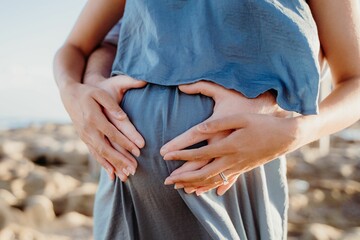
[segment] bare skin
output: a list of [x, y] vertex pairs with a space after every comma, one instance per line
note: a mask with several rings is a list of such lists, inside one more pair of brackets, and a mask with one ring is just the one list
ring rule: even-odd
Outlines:
[[[360, 10], [359, 2], [355, 0], [340, 1], [334, 0], [314, 0], [309, 2], [310, 6], [318, 27], [320, 40], [323, 51], [332, 73], [334, 90], [320, 105], [320, 113], [316, 115], [301, 116], [290, 118], [280, 118], [276, 116], [248, 113], [225, 116], [221, 119], [210, 119], [198, 125], [166, 144], [161, 151], [165, 160], [175, 160], [179, 159], [191, 162], [202, 161], [206, 159], [215, 159], [212, 162], [201, 168], [190, 171], [178, 171], [166, 179], [165, 184], [176, 184], [177, 187], [192, 188], [199, 194], [218, 187], [218, 194], [223, 194], [227, 186], [221, 186], [222, 180], [218, 173], [223, 172], [231, 181], [241, 174], [268, 162], [282, 155], [292, 151], [323, 136], [331, 134], [347, 127], [360, 119], [360, 108], [352, 106], [359, 106], [360, 102]], [[211, 134], [231, 130], [229, 135], [221, 140], [198, 149], [190, 150], [180, 150], [199, 141], [206, 140]], [[194, 141], [188, 141], [187, 135], [191, 135]], [[331, 16], [337, 15], [336, 19]]]
[[[114, 17], [109, 17], [110, 14], [122, 15], [121, 10], [113, 14], [113, 9], [123, 9], [123, 2], [116, 2], [119, 7], [114, 7], [114, 2], [109, 0], [100, 6], [94, 1], [89, 1], [73, 30], [63, 46], [58, 52], [55, 61], [55, 75], [64, 104], [81, 138], [87, 145], [91, 153], [106, 170], [110, 178], [114, 179], [115, 173], [122, 181], [126, 181], [128, 176], [135, 173], [137, 165], [136, 160], [132, 155], [140, 155], [140, 149], [145, 145], [145, 141], [130, 122], [126, 115], [118, 105], [125, 91], [131, 88], [143, 87], [146, 83], [123, 76], [108, 78], [112, 62], [117, 48], [109, 44], [104, 44], [93, 53], [103, 34], [118, 20]], [[245, 111], [249, 111], [261, 113], [271, 113], [279, 108], [270, 93], [259, 96], [257, 100], [250, 102], [242, 94], [208, 83], [202, 83], [200, 91], [206, 93], [209, 84], [215, 92], [219, 90], [224, 93], [229, 91], [233, 105], [239, 107]], [[221, 138], [223, 133], [213, 135], [211, 142]], [[94, 22], [95, 15], [97, 19], [103, 19], [102, 23]], [[216, 108], [214, 116], [219, 115], [220, 108]], [[187, 164], [183, 167], [189, 167], [193, 164]], [[81, 82], [84, 74], [84, 83]], [[85, 61], [87, 64], [85, 70]]]
[[[267, 94], [260, 96], [259, 101], [246, 99], [241, 94], [237, 94], [216, 85], [211, 87], [202, 82], [187, 86], [180, 86], [181, 90], [190, 94], [200, 93], [214, 97], [216, 104], [212, 118], [206, 121], [205, 128], [196, 126], [164, 146], [161, 152], [166, 160], [182, 159], [189, 161], [167, 178], [166, 184], [174, 184], [178, 187], [184, 187], [187, 192], [196, 192], [200, 194], [211, 189], [218, 188], [218, 194], [224, 194], [240, 174], [254, 168], [320, 137], [341, 130], [359, 119], [360, 112], [348, 107], [359, 102], [359, 67], [358, 18], [358, 12], [351, 8], [358, 7], [356, 1], [348, 1], [339, 3], [335, 0], [309, 2], [319, 27], [321, 43], [333, 73], [335, 90], [320, 106], [320, 114], [316, 116], [304, 116], [293, 118], [282, 118], [277, 114], [278, 109], [273, 99]], [[123, 76], [111, 79], [107, 84], [101, 82], [107, 78], [104, 70], [100, 71], [102, 75], [90, 85], [81, 84], [81, 80], [87, 58], [100, 42], [103, 37], [122, 15], [124, 1], [107, 0], [100, 3], [90, 0], [69, 37], [55, 58], [55, 75], [64, 104], [74, 122], [75, 127], [101, 164], [108, 170], [109, 175], [117, 174], [122, 181], [126, 181], [129, 171], [136, 170], [137, 163], [128, 152], [132, 152], [136, 155], [145, 142], [138, 136], [135, 128], [127, 132], [132, 125], [116, 102], [127, 89], [134, 87], [142, 87], [145, 83], [130, 78], [126, 86], [120, 86], [116, 81], [122, 81]], [[244, 107], [242, 111], [230, 116], [225, 111], [226, 103], [233, 100]], [[181, 151], [189, 142], [199, 141], [208, 138], [209, 145], [200, 149]], [[249, 142], [241, 142], [241, 139], [257, 139], [260, 133], [265, 140], [255, 144], [258, 151], [254, 151], [254, 145]], [[230, 180], [230, 184], [222, 186], [222, 181], [218, 174], [223, 171]], [[331, 18], [325, 13], [336, 10], [337, 22], [329, 22]], [[255, 103], [257, 111], [245, 110], [247, 104], [253, 109]], [[263, 131], [264, 122], [271, 131]], [[205, 92], [208, 88], [213, 88], [213, 92]], [[343, 33], [350, 26], [350, 33]], [[74, 101], [79, 101], [78, 106], [74, 105]], [[215, 159], [210, 164], [208, 159]], [[355, 11], [351, 15], [348, 11]], [[265, 114], [276, 112], [272, 115]], [[355, 48], [349, 48], [349, 44]], [[277, 141], [271, 141], [276, 137]], [[267, 140], [273, 144], [268, 144]]]

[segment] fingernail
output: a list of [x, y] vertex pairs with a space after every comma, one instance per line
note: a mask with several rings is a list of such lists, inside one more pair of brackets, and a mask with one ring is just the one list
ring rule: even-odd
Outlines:
[[110, 172], [108, 172], [108, 176], [111, 181], [115, 180], [114, 179], [114, 175]]
[[169, 154], [162, 157], [164, 158], [162, 159], [167, 160], [171, 160], [172, 158], [170, 157], [173, 157]]
[[187, 194], [191, 194], [196, 191], [195, 190], [194, 188], [186, 188], [185, 191]]
[[160, 153], [163, 157], [168, 151], [166, 148], [161, 148]]
[[126, 179], [122, 174], [116, 173], [116, 176], [123, 182], [127, 181], [126, 180]]
[[202, 131], [206, 131], [208, 128], [207, 129], [207, 124], [202, 124], [198, 125], [198, 130]]
[[175, 184], [174, 187], [174, 189], [180, 189], [184, 188], [184, 185], [180, 184]]
[[128, 174], [130, 174], [126, 168], [123, 168], [122, 170], [125, 175], [128, 176], [130, 175]]
[[105, 170], [110, 174], [108, 175], [112, 174], [113, 170], [112, 168], [108, 167], [105, 168]]
[[107, 172], [110, 180], [114, 180], [113, 174], [114, 176], [113, 170], [111, 168], [107, 168], [105, 169]]
[[222, 190], [218, 190], [217, 193], [218, 196], [222, 196], [224, 193], [224, 191]]
[[142, 143], [144, 142], [138, 139], [136, 141], [135, 139], [135, 144], [140, 148], [142, 148], [144, 144]]
[[127, 169], [130, 174], [133, 175], [135, 174], [135, 169], [129, 166], [128, 165]]
[[132, 151], [131, 151], [134, 156], [139, 157], [140, 155], [140, 151], [137, 149], [132, 149]]
[[202, 190], [197, 190], [196, 193], [197, 196], [199, 196], [206, 191]]
[[173, 184], [173, 180], [172, 182], [171, 180], [167, 178], [167, 180], [166, 178], [164, 184], [167, 185]]

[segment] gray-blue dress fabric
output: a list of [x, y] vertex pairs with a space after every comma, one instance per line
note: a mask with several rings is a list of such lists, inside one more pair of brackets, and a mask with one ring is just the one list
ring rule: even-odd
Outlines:
[[[101, 171], [99, 186], [96, 196], [94, 214], [94, 239], [172, 239], [176, 240], [205, 239], [286, 239], [288, 199], [285, 158], [279, 158], [242, 175], [225, 195], [220, 197], [213, 191], [197, 196], [163, 184], [166, 177], [175, 169], [182, 165], [184, 161], [164, 161], [159, 152], [161, 146], [212, 114], [214, 103], [212, 99], [201, 95], [187, 95], [178, 90], [177, 85], [205, 79], [238, 91], [249, 97], [253, 97], [272, 88], [277, 92], [277, 101], [283, 108], [305, 114], [316, 114], [319, 71], [317, 60], [319, 45], [316, 28], [306, 1], [204, 0], [133, 0], [127, 2], [121, 26], [117, 56], [114, 62], [112, 75], [123, 74], [150, 82], [145, 88], [129, 90], [125, 95], [121, 105], [135, 126], [145, 139], [146, 145], [137, 160], [139, 164], [136, 174], [123, 183], [118, 179], [113, 182], [108, 179], [105, 170]], [[195, 147], [207, 144], [203, 142]]]
[[193, 82], [203, 79], [215, 82], [227, 88], [234, 89], [248, 97], [253, 98], [270, 89], [274, 89], [277, 93], [277, 101], [282, 108], [304, 114], [313, 114], [317, 112], [317, 103], [319, 80], [319, 66], [318, 61], [319, 43], [316, 25], [312, 17], [311, 12], [305, 0], [167, 0], [134, 0], [127, 1], [121, 26], [118, 53], [112, 69], [114, 74], [124, 73], [138, 79], [142, 79], [152, 83], [164, 85], [176, 85]]

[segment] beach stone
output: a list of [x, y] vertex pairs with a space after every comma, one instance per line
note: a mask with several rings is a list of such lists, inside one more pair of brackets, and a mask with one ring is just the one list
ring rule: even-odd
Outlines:
[[4, 189], [0, 189], [0, 202], [1, 204], [5, 204], [10, 205], [8, 206], [15, 205], [17, 202], [17, 198], [10, 192]]
[[34, 164], [28, 160], [23, 158], [19, 159], [12, 159], [7, 157], [0, 160], [0, 181], [9, 181], [16, 178], [23, 178], [27, 176], [34, 168]]
[[92, 216], [93, 214], [93, 208], [96, 190], [97, 190], [97, 185], [93, 183], [85, 183], [85, 184], [68, 194], [65, 212], [70, 212], [74, 211], [83, 214], [87, 216]]
[[[4, 230], [4, 236], [9, 237], [13, 237], [8, 239], [4, 237], [4, 240], [75, 240], [68, 237], [50, 234], [45, 234], [35, 229], [26, 226], [15, 224], [11, 224], [5, 229]], [[2, 233], [0, 231], [0, 237]]]
[[16, 236], [14, 232], [15, 231], [13, 231], [9, 228], [8, 227], [1, 230], [0, 228], [0, 239], [12, 240], [16, 240]]
[[360, 238], [360, 227], [355, 227], [357, 228], [353, 228], [349, 230], [345, 233], [341, 237], [342, 240], [359, 240]]
[[302, 209], [307, 207], [309, 203], [309, 201], [308, 197], [304, 194], [294, 194], [290, 196], [290, 208], [294, 211], [298, 211]]
[[306, 193], [309, 189], [309, 183], [307, 181], [299, 179], [292, 179], [288, 181], [288, 184], [289, 194], [301, 194]]
[[42, 228], [46, 226], [52, 221], [55, 219], [55, 215], [53, 205], [51, 201], [51, 200], [44, 196], [32, 196], [28, 199], [27, 199], [24, 212], [27, 216], [29, 221], [29, 224], [35, 227]]
[[47, 136], [42, 136], [35, 139], [28, 143], [28, 146], [25, 151], [24, 155], [35, 163], [42, 166], [57, 165], [67, 164], [72, 165], [88, 165], [88, 151], [86, 145], [78, 139], [68, 140], [65, 141], [61, 140], [57, 140], [51, 137]]
[[12, 159], [19, 159], [24, 158], [24, 155], [23, 155], [26, 148], [27, 147], [25, 142], [21, 141], [8, 140], [4, 140], [1, 144], [1, 155], [6, 156]]
[[85, 240], [92, 239], [92, 233], [93, 223], [92, 218], [75, 212], [70, 212], [60, 216], [52, 222], [47, 226], [46, 233], [50, 233], [56, 235], [61, 235], [70, 239]]
[[88, 227], [92, 228], [91, 227], [93, 226], [93, 222], [91, 217], [86, 216], [77, 212], [69, 212], [65, 214], [60, 216], [51, 224], [49, 226], [53, 232], [59, 231], [63, 231], [65, 229], [70, 229], [81, 226]]
[[4, 202], [0, 202], [0, 230], [6, 227], [6, 226], [9, 222], [13, 221], [13, 218], [10, 207], [5, 203]]
[[4, 201], [1, 198], [0, 201], [0, 230], [3, 229], [12, 223], [16, 223], [25, 225], [27, 222], [26, 216], [24, 216], [23, 212], [19, 209], [13, 207], [9, 205]]
[[19, 198], [23, 198], [27, 196], [38, 195], [44, 195], [50, 198], [54, 198], [63, 196], [70, 192], [74, 189], [80, 184], [78, 180], [70, 176], [66, 175], [56, 172], [50, 171], [45, 168], [40, 167], [36, 167], [35, 171], [31, 172], [26, 178], [22, 179], [17, 179], [12, 182], [11, 189], [15, 196]]
[[342, 234], [342, 231], [338, 229], [324, 224], [316, 223], [311, 223], [305, 230], [304, 234], [302, 235], [302, 239], [307, 240], [339, 240]]

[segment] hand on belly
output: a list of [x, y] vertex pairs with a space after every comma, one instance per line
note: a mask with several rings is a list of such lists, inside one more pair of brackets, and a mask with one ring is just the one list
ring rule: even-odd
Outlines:
[[[215, 102], [214, 110], [212, 115], [206, 122], [214, 120], [221, 121], [223, 119], [243, 113], [267, 114], [273, 116], [280, 117], [284, 117], [290, 113], [281, 109], [277, 104], [274, 97], [271, 93], [267, 92], [254, 99], [248, 99], [240, 93], [233, 90], [226, 89], [219, 85], [205, 81], [201, 81], [193, 84], [179, 86], [180, 90], [188, 94], [202, 94], [211, 97]], [[172, 179], [176, 178], [180, 179], [185, 178], [185, 182], [178, 181], [174, 188], [184, 188], [185, 192], [190, 193], [196, 192], [197, 195], [210, 190], [216, 188], [219, 195], [223, 194], [232, 186], [242, 172], [232, 174], [228, 179], [229, 184], [224, 185], [222, 180], [215, 168], [212, 172], [217, 173], [213, 176], [208, 175], [203, 181], [192, 181], [191, 179], [199, 176], [203, 170], [207, 168], [216, 167], [215, 163], [221, 152], [217, 152], [215, 156], [210, 151], [201, 153], [203, 155], [194, 155], [191, 160], [180, 156], [186, 156], [186, 152], [195, 153], [196, 150], [183, 150], [184, 155], [176, 155], [182, 160], [189, 160], [182, 166], [173, 172], [166, 182], [166, 184], [170, 184], [175, 183]], [[235, 131], [231, 129], [212, 133], [202, 133], [198, 131], [195, 126], [163, 146], [161, 150], [161, 154], [167, 160], [175, 160], [176, 153], [172, 155], [169, 153], [183, 149], [191, 145], [204, 140], [208, 141], [209, 146], [216, 146], [221, 140], [225, 139]]]

